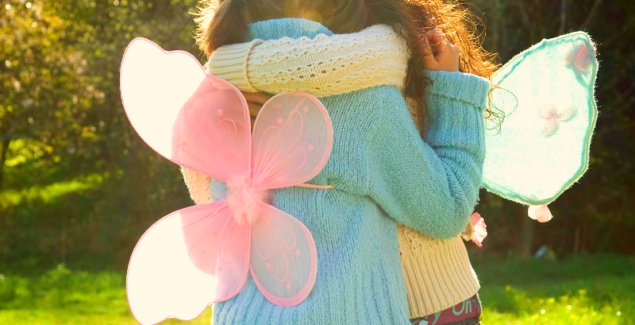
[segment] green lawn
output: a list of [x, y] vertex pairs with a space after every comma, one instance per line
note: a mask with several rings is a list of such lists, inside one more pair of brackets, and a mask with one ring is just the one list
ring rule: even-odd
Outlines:
[[[51, 324], [60, 325], [133, 325], [138, 324], [131, 315], [127, 304], [125, 288], [125, 274], [110, 272], [92, 273], [69, 270], [62, 266], [36, 278], [24, 278], [17, 276], [0, 276], [0, 324], [31, 325], [47, 325]], [[178, 324], [209, 325], [211, 317], [211, 309], [207, 309], [196, 321], [184, 322], [176, 320], [167, 321], [162, 324]]]
[[[505, 260], [491, 261], [474, 261], [483, 287], [480, 294], [484, 307], [483, 324], [596, 324], [600, 325], [625, 324], [635, 324], [633, 317], [635, 313], [635, 258], [612, 256], [591, 256], [558, 262]], [[129, 312], [125, 294], [125, 274], [110, 272], [91, 273], [71, 270], [61, 266], [38, 277], [28, 278], [5, 274], [0, 276], [0, 324], [30, 325], [51, 324], [69, 325], [102, 324], [137, 324]], [[209, 324], [212, 312], [208, 309], [201, 317], [191, 322], [168, 321], [164, 324]]]
[[635, 324], [635, 258], [615, 256], [589, 256], [560, 262], [540, 261], [515, 261], [511, 260], [486, 263], [475, 262], [475, 268], [482, 283], [481, 298], [484, 307], [483, 324], [595, 324], [599, 325], [620, 324]]

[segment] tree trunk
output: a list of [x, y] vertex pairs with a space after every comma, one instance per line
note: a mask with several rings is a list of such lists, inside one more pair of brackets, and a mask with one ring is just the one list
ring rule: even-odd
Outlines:
[[576, 228], [574, 238], [574, 256], [579, 256], [582, 250], [581, 247], [581, 231], [582, 229], [580, 225], [579, 224]]
[[535, 225], [535, 221], [529, 218], [527, 214], [527, 206], [517, 204], [514, 209], [514, 213], [519, 221], [520, 243], [518, 249], [520, 253], [523, 258], [527, 258], [531, 257], [532, 253], [533, 240], [534, 236]]
[[559, 31], [558, 35], [563, 35], [565, 31], [567, 23], [567, 0], [561, 0], [561, 15], [560, 20], [561, 18], [560, 24]]
[[6, 159], [9, 146], [11, 140], [7, 138], [2, 141], [2, 143], [0, 151], [0, 193], [2, 190], [3, 186], [3, 182], [4, 166]]

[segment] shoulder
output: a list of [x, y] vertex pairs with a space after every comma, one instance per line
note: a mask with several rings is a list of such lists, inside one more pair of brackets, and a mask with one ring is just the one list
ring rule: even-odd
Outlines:
[[367, 136], [378, 123], [384, 120], [392, 118], [395, 112], [401, 110], [408, 111], [403, 95], [395, 87], [383, 85], [361, 89], [342, 94], [325, 97], [320, 98], [320, 99], [334, 119], [346, 125], [350, 125], [355, 133], [360, 133], [360, 136]]
[[358, 33], [366, 35], [378, 37], [397, 38], [401, 38], [394, 28], [388, 25], [384, 24], [376, 24], [378, 25], [373, 25], [365, 28]]
[[348, 46], [370, 44], [379, 45], [383, 47], [394, 46], [406, 48], [407, 44], [406, 41], [390, 26], [383, 24], [379, 24], [370, 26], [356, 33], [342, 34], [337, 34], [330, 36], [329, 40], [335, 42], [341, 41], [342, 42], [346, 42]]
[[411, 117], [409, 108], [403, 95], [399, 90], [392, 86], [383, 85], [364, 89], [350, 93], [355, 104], [356, 112], [355, 114], [368, 122], [364, 123], [367, 127], [362, 130], [362, 136], [366, 139], [370, 139], [387, 128], [389, 129], [398, 126], [402, 127], [404, 126], [409, 127], [412, 125], [414, 129], [414, 123]]

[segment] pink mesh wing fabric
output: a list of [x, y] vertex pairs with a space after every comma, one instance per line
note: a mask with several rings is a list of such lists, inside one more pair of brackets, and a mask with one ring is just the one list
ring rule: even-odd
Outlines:
[[284, 306], [295, 306], [302, 302], [309, 294], [314, 285], [317, 272], [317, 254], [313, 237], [305, 225], [292, 216], [270, 205], [266, 205], [260, 219], [252, 225], [252, 250], [250, 266], [252, 276], [256, 284], [264, 296], [274, 304]]
[[333, 134], [331, 122], [327, 111], [318, 99], [306, 93], [283, 93], [272, 98], [263, 106], [256, 120], [252, 137], [252, 185], [259, 189], [271, 189], [291, 186], [303, 183], [315, 177], [324, 167], [331, 153]]
[[159, 220], [145, 232], [134, 249], [129, 263], [127, 275], [127, 293], [129, 305], [134, 316], [141, 324], [155, 324], [172, 317], [184, 320], [190, 320], [199, 316], [209, 304], [229, 299], [238, 293], [244, 284], [249, 269], [250, 241], [250, 226], [237, 224], [225, 201], [186, 208], [171, 214]]
[[190, 54], [182, 51], [166, 52], [154, 43], [146, 39], [138, 38], [131, 42], [124, 55], [121, 67], [121, 96], [128, 118], [137, 132], [148, 145], [164, 157], [179, 165], [225, 182], [228, 176], [247, 173], [250, 165], [250, 120], [246, 101], [240, 92], [230, 83], [206, 73], [198, 61]]
[[[128, 118], [137, 132], [148, 145], [164, 157], [180, 165], [222, 181], [237, 176], [249, 175], [251, 138], [249, 114], [246, 102], [240, 92], [228, 82], [208, 74], [193, 56], [182, 51], [166, 52], [147, 39], [135, 39], [127, 48], [121, 67], [121, 95]], [[249, 268], [251, 233], [249, 225], [238, 224], [226, 202], [220, 202], [188, 208], [173, 213], [161, 219], [148, 230], [137, 243], [129, 264], [127, 279], [128, 300], [134, 316], [141, 324], [155, 324], [167, 318], [194, 319], [211, 303], [227, 300], [237, 294], [244, 284]]]
[[[330, 156], [333, 134], [331, 122], [326, 110], [319, 100], [310, 95], [302, 93], [284, 93], [271, 98], [262, 108], [256, 120], [252, 137], [252, 185], [260, 190], [293, 186], [307, 181], [316, 176], [324, 167]], [[258, 221], [252, 225], [252, 242], [251, 273], [257, 285], [264, 296], [274, 304], [285, 306], [294, 306], [302, 302], [309, 294], [314, 284], [317, 271], [317, 255], [314, 242], [310, 232], [301, 222], [292, 216], [272, 206], [267, 205]]]
[[[257, 119], [252, 138], [247, 104], [241, 93], [228, 82], [208, 74], [194, 57], [184, 51], [166, 52], [147, 39], [136, 39], [128, 46], [121, 67], [121, 96], [130, 122], [145, 142], [162, 156], [182, 166], [230, 184], [238, 179], [244, 179], [243, 187], [230, 189], [235, 200], [245, 200], [266, 190], [297, 185], [315, 177], [326, 164], [331, 152], [333, 133], [330, 119], [323, 105], [314, 97], [307, 94], [289, 93], [276, 96], [264, 105]], [[244, 284], [249, 268], [262, 294], [275, 304], [286, 306], [297, 305], [306, 298], [312, 289], [317, 271], [317, 255], [314, 241], [308, 229], [297, 219], [267, 204], [259, 205], [262, 217], [239, 223], [226, 200], [179, 210], [159, 220], [139, 240], [130, 261], [127, 279], [128, 300], [134, 316], [141, 324], [155, 324], [167, 318], [194, 319], [211, 303], [227, 300], [237, 294]]]

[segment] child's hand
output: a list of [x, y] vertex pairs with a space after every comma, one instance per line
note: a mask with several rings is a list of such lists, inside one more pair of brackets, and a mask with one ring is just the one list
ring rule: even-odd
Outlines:
[[422, 35], [420, 35], [421, 44], [421, 48], [425, 69], [436, 71], [459, 72], [459, 55], [460, 51], [457, 46], [450, 44], [445, 34], [439, 29], [433, 29]]
[[242, 92], [247, 102], [249, 108], [251, 121], [251, 126], [253, 130], [254, 121], [260, 111], [261, 107], [272, 97], [264, 93], [256, 93]]

